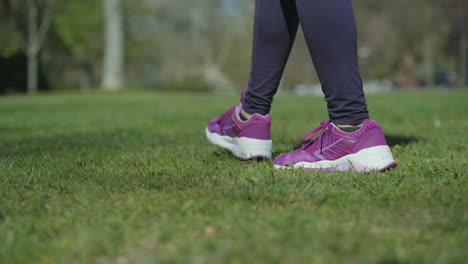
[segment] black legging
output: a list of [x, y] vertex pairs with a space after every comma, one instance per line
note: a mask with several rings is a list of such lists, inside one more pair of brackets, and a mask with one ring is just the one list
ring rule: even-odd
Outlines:
[[249, 113], [269, 114], [273, 97], [276, 93], [300, 23], [304, 32], [312, 59], [316, 68], [328, 106], [330, 120], [337, 124], [357, 124], [369, 118], [363, 87], [358, 65], [357, 50], [356, 24], [351, 0], [256, 0], [255, 19], [253, 42], [252, 66], [249, 87], [243, 102], [243, 108]]

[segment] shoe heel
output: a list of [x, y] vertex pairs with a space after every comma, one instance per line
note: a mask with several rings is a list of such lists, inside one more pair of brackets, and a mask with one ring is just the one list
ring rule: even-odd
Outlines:
[[353, 155], [349, 159], [349, 161], [357, 171], [382, 171], [396, 165], [394, 158], [389, 146], [382, 145], [384, 146], [377, 146], [369, 148], [364, 149]]
[[272, 144], [273, 146], [272, 140], [263, 140], [248, 138], [236, 138], [235, 141], [236, 148], [233, 151], [234, 155], [242, 159], [246, 160], [256, 158], [272, 158]]

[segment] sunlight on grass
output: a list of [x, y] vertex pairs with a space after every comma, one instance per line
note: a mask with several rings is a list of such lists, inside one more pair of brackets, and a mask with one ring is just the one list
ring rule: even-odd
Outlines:
[[[463, 263], [467, 256], [468, 238], [467, 113], [468, 92], [400, 93], [370, 96], [369, 101], [372, 117], [380, 122], [399, 164], [397, 169], [384, 173], [274, 171], [271, 160], [259, 162], [240, 162], [225, 151], [209, 144], [204, 137], [204, 128], [208, 120], [218, 115], [236, 102], [239, 98], [196, 94], [183, 95], [141, 92], [124, 93], [54, 94], [29, 97], [1, 97], [0, 105], [0, 263], [188, 263]], [[294, 149], [300, 141], [300, 137], [326, 118], [325, 105], [322, 98], [284, 96], [275, 99], [273, 114], [274, 155]]]

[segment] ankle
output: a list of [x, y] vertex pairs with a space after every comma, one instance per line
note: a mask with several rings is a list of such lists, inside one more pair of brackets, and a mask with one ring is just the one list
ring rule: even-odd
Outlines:
[[243, 109], [241, 109], [240, 113], [239, 117], [240, 115], [241, 120], [246, 121], [250, 120], [252, 118], [253, 114], [247, 112]]
[[344, 127], [343, 128], [358, 127], [362, 127], [363, 123], [358, 123], [360, 124], [344, 124], [336, 125], [340, 128]]
[[347, 124], [337, 125], [338, 128], [342, 131], [348, 133], [352, 133], [358, 131], [363, 125], [363, 123], [359, 123], [361, 124]]

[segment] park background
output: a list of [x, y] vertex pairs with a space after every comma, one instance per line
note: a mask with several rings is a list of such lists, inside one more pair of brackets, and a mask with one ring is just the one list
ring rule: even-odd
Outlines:
[[[237, 92], [247, 84], [250, 65], [254, 3], [250, 0], [199, 0], [195, 1], [177, 0], [101, 0], [60, 1], [56, 0], [1, 0], [0, 5], [0, 68], [2, 72], [0, 83], [0, 93], [35, 92], [39, 90], [86, 90], [100, 88], [112, 90], [133, 87], [172, 91]], [[398, 0], [392, 1], [354, 0], [359, 32], [359, 57], [366, 89], [370, 90], [456, 88], [466, 86], [468, 77], [468, 3], [463, 0]], [[302, 33], [300, 33], [287, 68], [281, 91], [294, 91], [300, 94], [320, 93], [320, 88]]]
[[[376, 264], [435, 263], [465, 263], [468, 258], [468, 169], [467, 60], [468, 0], [353, 0], [359, 27], [359, 54], [371, 117], [379, 122], [398, 164], [398, 168], [382, 173], [329, 172], [296, 170], [274, 170], [270, 159], [241, 162], [228, 152], [206, 142], [205, 129], [207, 122], [239, 102], [239, 93], [249, 79], [254, 0], [0, 0], [0, 263], [88, 263], [92, 264], [161, 263], [362, 263]], [[303, 37], [299, 35], [278, 96], [273, 103], [272, 116], [273, 157], [294, 150], [300, 143], [300, 138], [327, 118], [326, 106]]]

